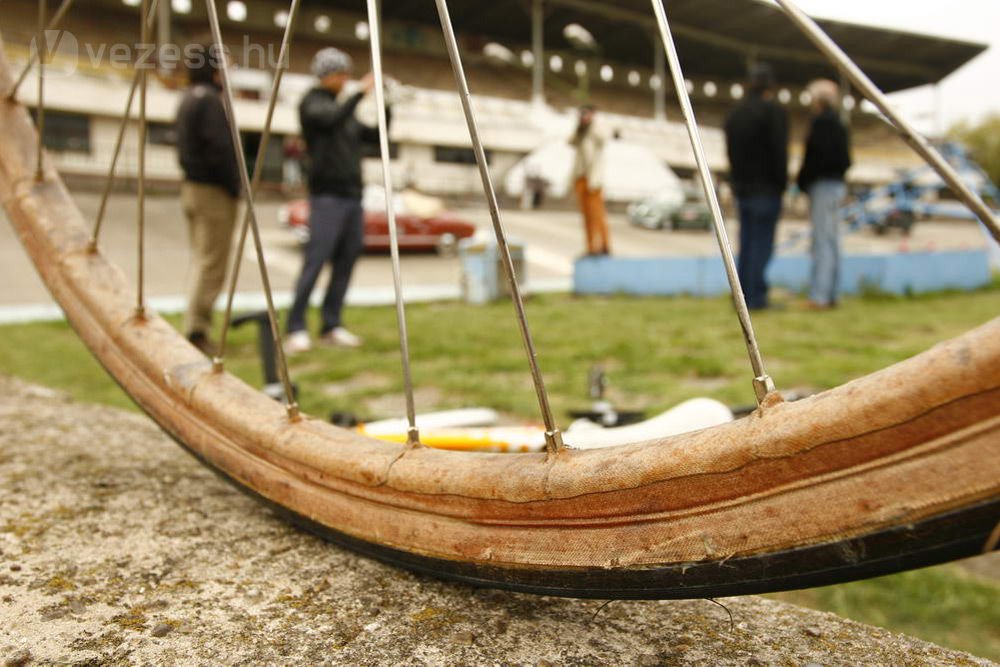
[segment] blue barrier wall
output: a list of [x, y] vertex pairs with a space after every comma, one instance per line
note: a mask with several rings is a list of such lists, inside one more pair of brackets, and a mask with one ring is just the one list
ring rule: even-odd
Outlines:
[[[987, 286], [991, 278], [986, 250], [963, 250], [959, 251], [853, 255], [844, 256], [841, 266], [841, 292], [854, 295], [864, 289], [873, 289], [895, 294], [920, 293], [950, 289], [969, 290]], [[578, 258], [574, 270], [574, 292], [580, 294], [678, 295], [713, 296], [728, 293], [728, 285], [721, 257], [684, 257], [630, 258], [607, 256]], [[768, 277], [771, 284], [800, 292], [808, 287], [811, 261], [805, 254], [776, 257], [769, 266]]]

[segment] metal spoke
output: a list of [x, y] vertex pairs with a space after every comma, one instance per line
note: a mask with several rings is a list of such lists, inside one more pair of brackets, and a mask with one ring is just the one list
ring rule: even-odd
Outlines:
[[716, 237], [722, 256], [735, 307], [743, 333], [754, 376], [753, 385], [758, 404], [762, 403], [766, 396], [775, 391], [774, 382], [766, 372], [738, 275], [722, 212], [718, 200], [697, 124], [664, 8], [661, 0], [651, 0], [674, 84], [696, 160], [702, 185], [711, 210]]
[[[252, 185], [248, 198], [255, 201], [263, 171], [267, 147], [271, 136], [271, 128], [281, 82], [289, 63], [291, 40], [302, 0], [292, 0], [280, 50], [278, 62], [274, 75], [268, 108], [255, 163]], [[223, 369], [229, 331], [231, 327], [233, 306], [246, 240], [250, 225], [250, 209], [248, 205], [242, 223], [232, 270], [218, 353], [213, 362], [213, 367], [217, 373]]]
[[1000, 222], [994, 212], [963, 182], [958, 174], [929, 142], [900, 115], [896, 113], [883, 93], [840, 47], [807, 15], [789, 0], [776, 0], [779, 5], [799, 29], [849, 78], [856, 88], [883, 113], [902, 134], [904, 139], [941, 177], [954, 192], [977, 216], [988, 229], [996, 240], [1000, 243]]
[[367, 0], [368, 16], [370, 28], [370, 42], [380, 145], [386, 206], [386, 211], [389, 233], [397, 319], [408, 424], [407, 444], [412, 446], [419, 445], [419, 432], [416, 425], [416, 412], [410, 362], [407, 327], [403, 300], [397, 224], [393, 202], [393, 189], [390, 165], [390, 158], [381, 55], [379, 14], [376, 0]]
[[44, 106], [44, 78], [47, 47], [45, 37], [45, 20], [47, 5], [46, 0], [39, 0], [36, 45], [36, 52], [38, 56], [38, 87], [36, 111], [38, 137], [37, 142], [36, 163], [35, 182], [41, 182], [44, 177], [43, 161], [44, 143], [44, 127], [45, 123]]
[[561, 433], [555, 424], [528, 324], [520, 289], [517, 282], [512, 259], [500, 215], [499, 207], [474, 113], [471, 106], [470, 94], [446, 0], [435, 0], [455, 78], [471, 138], [476, 159], [491, 215], [493, 225], [517, 317], [546, 431], [545, 436], [547, 448], [550, 453], [555, 453], [564, 447]]
[[140, 72], [137, 68], [133, 75], [123, 117], [120, 122], [118, 133], [102, 195], [91, 236], [89, 247], [89, 252], [96, 252], [99, 237], [111, 192], [114, 183], [117, 165], [123, 143], [125, 132], [130, 119], [133, 102], [140, 80]]
[[222, 100], [229, 122], [234, 152], [237, 160], [242, 187], [246, 197], [247, 213], [250, 223], [267, 306], [267, 311], [278, 362], [279, 371], [286, 395], [286, 408], [289, 419], [293, 421], [300, 419], [299, 407], [295, 400], [280, 336], [269, 276], [265, 261], [253, 196], [253, 192], [245, 156], [241, 147], [240, 137], [234, 110], [233, 96], [229, 73], [229, 66], [224, 48], [218, 15], [214, 0], [205, 0], [214, 43], [218, 58], [223, 90]]
[[[139, 73], [139, 120], [138, 143], [137, 188], [137, 215], [138, 223], [137, 246], [138, 265], [136, 319], [145, 319], [144, 285], [145, 281], [145, 255], [144, 251], [145, 227], [145, 175], [147, 120], [146, 115], [148, 62], [136, 62]], [[149, 41], [150, 0], [142, 0], [142, 8], [140, 22], [140, 45], [143, 50]]]
[[[118, 161], [123, 143], [126, 130], [129, 122], [133, 103], [140, 79], [140, 69], [136, 68], [133, 75], [123, 116], [121, 120], [108, 174], [97, 214], [88, 249], [92, 253], [97, 251], [97, 245], [99, 236], [114, 180]], [[150, 15], [147, 19], [147, 23], [155, 17], [158, 0], [151, 0], [150, 7]]]
[[[21, 85], [25, 80], [32, 67], [34, 67], [40, 52], [36, 49], [34, 53], [29, 53], [29, 58], [7, 95], [9, 100], [15, 99]], [[53, 30], [57, 27], [68, 11], [74, 0], [63, 0], [61, 5], [45, 27], [45, 31]], [[53, 50], [57, 49], [62, 37], [61, 31], [53, 46]]]

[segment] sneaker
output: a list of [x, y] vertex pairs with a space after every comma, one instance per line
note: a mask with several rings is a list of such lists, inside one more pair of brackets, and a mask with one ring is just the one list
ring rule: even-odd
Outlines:
[[284, 342], [283, 348], [286, 354], [291, 355], [309, 351], [312, 346], [309, 334], [305, 330], [300, 330], [287, 335]]
[[320, 341], [325, 345], [337, 347], [341, 347], [356, 348], [361, 346], [363, 342], [362, 338], [354, 334], [343, 327], [336, 327], [321, 336]]

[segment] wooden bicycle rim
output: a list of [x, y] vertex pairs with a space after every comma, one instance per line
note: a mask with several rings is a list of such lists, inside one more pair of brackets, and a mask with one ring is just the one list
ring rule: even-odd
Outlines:
[[[135, 319], [135, 293], [119, 270], [98, 253], [88, 253], [89, 228], [52, 168], [42, 183], [34, 183], [35, 131], [24, 108], [6, 101], [0, 108], [0, 197], [28, 253], [75, 330], [105, 368], [161, 427], [209, 466], [302, 524], [344, 545], [409, 568], [475, 583], [551, 594], [602, 597], [683, 597], [754, 592], [829, 583], [970, 555], [995, 546], [1000, 504], [1000, 318], [888, 369], [794, 404], [777, 404], [728, 425], [666, 439], [604, 449], [533, 455], [478, 454], [405, 447], [365, 438], [310, 418], [290, 423], [282, 406], [227, 373], [213, 373], [209, 362], [159, 316]], [[0, 91], [10, 87], [10, 74], [0, 58]]]

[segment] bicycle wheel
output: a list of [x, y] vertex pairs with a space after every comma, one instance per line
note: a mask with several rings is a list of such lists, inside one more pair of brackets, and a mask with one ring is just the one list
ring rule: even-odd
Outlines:
[[[57, 174], [49, 167], [35, 179], [37, 134], [25, 109], [9, 102], [0, 109], [0, 198], [38, 271], [82, 340], [126, 392], [168, 433], [204, 463], [299, 524], [342, 545], [407, 568], [469, 583], [546, 594], [603, 598], [667, 598], [743, 594], [835, 583], [971, 555], [996, 547], [1000, 505], [1000, 318], [895, 366], [791, 405], [768, 400], [751, 417], [709, 430], [614, 448], [512, 456], [441, 451], [375, 441], [310, 418], [290, 419], [284, 407], [214, 366], [155, 313], [136, 318], [134, 291], [119, 270], [91, 248], [88, 229]], [[13, 77], [0, 59], [0, 87], [7, 88]]]

